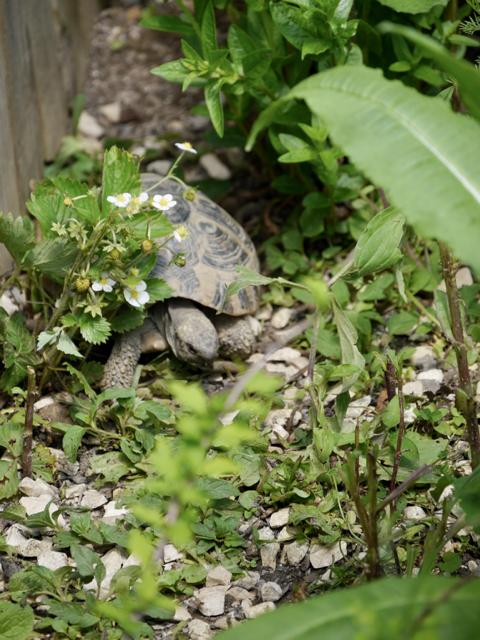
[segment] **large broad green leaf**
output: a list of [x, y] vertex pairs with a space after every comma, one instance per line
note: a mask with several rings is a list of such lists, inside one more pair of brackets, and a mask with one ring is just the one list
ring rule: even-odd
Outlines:
[[11, 602], [0, 602], [0, 636], [1, 640], [25, 640], [31, 637], [33, 631], [34, 617], [32, 609], [28, 606], [10, 603]]
[[140, 187], [139, 162], [129, 152], [113, 146], [104, 153], [104, 161], [102, 185], [102, 204], [104, 213], [110, 210], [113, 206], [107, 200], [108, 196], [115, 195], [126, 192], [131, 193], [137, 193]]
[[388, 22], [382, 22], [378, 28], [383, 33], [392, 33], [404, 37], [408, 39], [420, 48], [425, 55], [431, 58], [446, 72], [455, 78], [458, 83], [462, 99], [472, 115], [480, 119], [480, 71], [474, 66], [466, 61], [457, 59], [445, 48], [437, 41], [412, 28]]
[[364, 638], [370, 640], [403, 640], [407, 639], [424, 640], [432, 639], [439, 640], [470, 640], [478, 636], [478, 616], [477, 603], [480, 596], [480, 581], [462, 583], [456, 579], [430, 576], [423, 578], [386, 578], [363, 586], [340, 590], [297, 604], [284, 606], [274, 612], [235, 627], [217, 636], [218, 640], [249, 640], [253, 638], [273, 638], [277, 640], [347, 640]]
[[314, 76], [302, 82], [293, 89], [290, 95], [305, 99], [312, 110], [324, 119], [336, 144], [342, 147], [357, 166], [386, 191], [393, 204], [398, 207], [422, 235], [445, 240], [460, 258], [480, 270], [480, 253], [477, 248], [480, 234], [480, 174], [478, 170], [480, 143], [480, 126], [467, 116], [453, 113], [449, 105], [439, 99], [426, 97], [397, 81], [387, 81], [378, 70], [356, 66], [337, 68]]
[[391, 8], [398, 12], [414, 14], [429, 12], [434, 6], [446, 6], [448, 0], [376, 0], [383, 5]]
[[14, 218], [11, 214], [7, 214], [0, 212], [0, 242], [3, 243], [18, 265], [21, 263], [27, 251], [33, 247], [35, 242], [34, 229], [33, 224], [30, 218], [21, 216]]

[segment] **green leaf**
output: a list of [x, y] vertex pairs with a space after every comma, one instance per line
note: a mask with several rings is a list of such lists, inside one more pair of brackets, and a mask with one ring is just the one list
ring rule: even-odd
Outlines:
[[121, 453], [112, 451], [104, 454], [100, 454], [93, 456], [90, 462], [90, 467], [93, 473], [103, 475], [105, 483], [116, 483], [122, 477], [128, 474], [131, 470], [130, 466], [125, 461], [125, 457]]
[[194, 33], [193, 27], [179, 17], [165, 14], [159, 15], [160, 14], [155, 14], [148, 10], [146, 10], [143, 14], [139, 24], [143, 27], [164, 32], [177, 33], [186, 36], [192, 36]]
[[132, 193], [138, 192], [140, 188], [139, 165], [139, 161], [132, 156], [129, 152], [113, 146], [105, 152], [104, 159], [102, 183], [102, 209], [105, 214], [113, 208], [113, 205], [107, 201], [107, 196], [120, 194], [125, 192]]
[[204, 91], [205, 99], [211, 121], [219, 137], [223, 137], [224, 131], [224, 118], [223, 107], [221, 101], [221, 95], [219, 86], [216, 84], [210, 84], [206, 86]]
[[253, 638], [273, 638], [279, 640], [332, 640], [359, 638], [401, 640], [406, 638], [470, 640], [477, 636], [478, 626], [477, 602], [480, 595], [480, 582], [433, 576], [426, 576], [421, 578], [383, 578], [372, 583], [335, 591], [292, 605], [288, 604], [275, 611], [221, 633], [217, 635], [217, 640], [249, 640]]
[[345, 391], [355, 383], [365, 365], [365, 361], [357, 347], [358, 334], [355, 328], [349, 319], [335, 302], [332, 305], [333, 312], [340, 343], [341, 355], [341, 363], [357, 366], [359, 371], [343, 381], [343, 391]]
[[162, 279], [158, 278], [151, 278], [146, 280], [148, 293], [150, 296], [149, 304], [160, 301], [162, 301], [172, 296], [172, 290], [170, 286]]
[[81, 628], [87, 628], [95, 624], [100, 620], [97, 617], [87, 612], [82, 604], [59, 602], [52, 599], [48, 603], [48, 610], [49, 614], [57, 617], [67, 622], [68, 624], [75, 625]]
[[402, 255], [398, 247], [403, 237], [404, 216], [393, 208], [389, 208], [377, 214], [362, 231], [355, 248], [353, 266], [360, 277], [388, 269], [401, 259]]
[[227, 298], [237, 293], [241, 290], [249, 286], [260, 286], [269, 284], [275, 282], [275, 278], [270, 278], [250, 269], [240, 267], [236, 269], [240, 276], [227, 286]]
[[378, 27], [382, 33], [391, 33], [405, 37], [419, 47], [425, 55], [431, 58], [446, 72], [455, 78], [458, 83], [462, 99], [472, 114], [480, 119], [480, 72], [475, 66], [465, 61], [456, 58], [436, 40], [423, 34], [419, 31], [408, 27], [387, 22], [383, 22]]
[[381, 4], [393, 9], [398, 12], [408, 13], [412, 14], [425, 13], [429, 11], [436, 6], [446, 6], [448, 0], [376, 0]]
[[16, 494], [18, 489], [19, 479], [17, 468], [17, 460], [0, 459], [0, 500], [4, 500], [10, 498]]
[[121, 333], [132, 330], [142, 325], [145, 319], [145, 311], [136, 310], [130, 307], [124, 306], [111, 321], [111, 327], [114, 332]]
[[202, 19], [201, 30], [201, 42], [204, 55], [206, 56], [217, 48], [216, 31], [214, 5], [212, 1], [210, 0], [205, 7]]
[[386, 427], [391, 428], [399, 424], [400, 418], [400, 410], [398, 396], [394, 396], [389, 402], [385, 408], [382, 413], [382, 420]]
[[21, 313], [17, 312], [5, 318], [0, 321], [0, 332], [2, 337], [3, 347], [3, 362], [5, 369], [0, 380], [0, 388], [8, 391], [25, 378], [28, 366], [35, 366], [38, 360], [35, 350], [35, 342], [33, 336], [27, 328], [23, 317]]
[[58, 339], [56, 346], [58, 350], [68, 355], [72, 355], [83, 359], [83, 356], [78, 350], [76, 346], [69, 336], [65, 332], [61, 332]]
[[33, 611], [29, 606], [10, 603], [11, 602], [0, 602], [0, 636], [1, 640], [26, 640], [31, 637], [33, 631], [34, 619]]
[[77, 453], [82, 440], [83, 436], [86, 432], [86, 429], [75, 425], [71, 425], [65, 432], [62, 442], [62, 446], [65, 454], [68, 460], [72, 463], [76, 461]]
[[46, 239], [36, 244], [26, 255], [25, 259], [29, 261], [36, 270], [48, 276], [56, 282], [62, 282], [64, 278], [65, 273], [69, 270], [77, 256], [77, 250], [75, 246], [61, 239]]
[[93, 577], [97, 566], [101, 563], [101, 559], [99, 555], [87, 547], [75, 544], [70, 547], [72, 557], [75, 561], [78, 572], [83, 577]]
[[12, 214], [7, 214], [0, 212], [0, 242], [4, 244], [16, 263], [20, 265], [26, 253], [33, 247], [35, 242], [34, 229], [31, 219], [26, 216], [13, 217]]
[[418, 316], [408, 312], [402, 310], [402, 312], [395, 314], [388, 319], [387, 324], [388, 331], [393, 335], [408, 335], [412, 332], [418, 321]]
[[79, 319], [79, 326], [82, 337], [88, 342], [94, 344], [101, 344], [107, 341], [111, 333], [111, 327], [109, 322], [103, 317], [93, 317], [88, 314], [82, 314]]
[[354, 163], [376, 183], [384, 188], [393, 205], [397, 206], [420, 234], [444, 240], [459, 257], [479, 269], [478, 237], [480, 233], [480, 175], [476, 169], [480, 144], [480, 126], [468, 117], [453, 113], [448, 105], [438, 99], [423, 96], [399, 82], [386, 80], [378, 70], [357, 66], [337, 68], [309, 78], [292, 90], [291, 95], [305, 99], [313, 111], [325, 120], [334, 141], [348, 153]]
[[179, 58], [179, 60], [170, 61], [151, 69], [150, 73], [161, 77], [170, 82], [180, 83], [181, 84], [190, 72], [185, 67], [183, 60]]

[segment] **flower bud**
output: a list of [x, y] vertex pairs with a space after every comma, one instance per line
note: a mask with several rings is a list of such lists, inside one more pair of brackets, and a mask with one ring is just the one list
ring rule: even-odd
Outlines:
[[87, 292], [91, 284], [89, 278], [83, 277], [78, 277], [75, 282], [75, 286], [78, 292]]
[[183, 267], [185, 266], [186, 262], [185, 254], [181, 253], [180, 253], [176, 255], [173, 261], [173, 262], [176, 266]]
[[149, 253], [153, 248], [153, 242], [149, 239], [144, 239], [141, 244], [142, 250], [145, 253]]
[[193, 201], [196, 199], [196, 192], [194, 189], [190, 188], [186, 190], [183, 195], [185, 199], [192, 202]]
[[63, 201], [64, 205], [68, 206], [72, 206], [73, 204], [73, 200], [69, 197], [65, 197]]
[[120, 257], [120, 252], [119, 250], [114, 248], [108, 254], [111, 259], [115, 261], [119, 259]]

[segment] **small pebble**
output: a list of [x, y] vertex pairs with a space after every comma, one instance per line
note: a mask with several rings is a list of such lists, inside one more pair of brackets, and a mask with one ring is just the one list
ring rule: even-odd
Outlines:
[[427, 515], [423, 508], [419, 506], [406, 506], [403, 513], [406, 520], [413, 522], [423, 520]]
[[281, 530], [277, 536], [277, 541], [280, 542], [285, 542], [294, 539], [295, 535], [296, 534], [292, 531], [286, 526], [281, 529]]
[[172, 544], [166, 544], [163, 551], [163, 559], [165, 564], [177, 561], [183, 559], [183, 554], [177, 550], [177, 548]]
[[93, 510], [98, 508], [106, 503], [107, 499], [105, 495], [94, 489], [90, 489], [85, 492], [80, 502], [80, 506], [88, 508]]
[[85, 136], [97, 139], [103, 136], [104, 130], [102, 126], [98, 122], [89, 112], [83, 111], [80, 116], [78, 123], [77, 129], [79, 133]]
[[214, 586], [210, 587], [205, 587], [195, 592], [195, 596], [200, 612], [204, 615], [208, 617], [223, 615], [225, 606], [225, 598], [227, 587], [223, 586]]
[[274, 603], [270, 601], [264, 602], [251, 606], [244, 602], [242, 605], [247, 619], [251, 619], [255, 618], [276, 608]]
[[68, 566], [68, 556], [64, 553], [53, 551], [46, 551], [37, 556], [37, 565], [42, 566], [54, 571], [62, 567]]
[[228, 591], [226, 595], [232, 598], [237, 601], [241, 602], [245, 600], [250, 600], [254, 602], [256, 595], [239, 586], [232, 586]]
[[260, 595], [263, 602], [269, 601], [270, 602], [275, 602], [279, 600], [283, 595], [283, 591], [281, 587], [278, 583], [271, 581], [273, 582], [265, 582], [260, 588]]
[[107, 524], [115, 524], [115, 522], [123, 517], [128, 514], [128, 509], [125, 507], [117, 507], [115, 501], [109, 501], [104, 507], [104, 514], [101, 519], [101, 520]]
[[20, 498], [19, 502], [25, 509], [27, 515], [30, 515], [38, 513], [43, 512], [49, 503], [51, 504], [49, 509], [50, 513], [59, 509], [52, 501], [52, 497], [49, 493], [48, 495], [43, 495], [32, 497], [24, 497]]
[[293, 313], [293, 309], [289, 308], [280, 308], [272, 315], [271, 319], [271, 323], [273, 328], [279, 330], [285, 328], [289, 323], [292, 317]]
[[187, 626], [187, 630], [191, 640], [209, 640], [213, 635], [212, 631], [209, 624], [202, 620], [198, 619], [192, 619]]
[[34, 480], [33, 478], [25, 477], [20, 481], [19, 486], [20, 491], [24, 494], [29, 497], [49, 496], [54, 497], [57, 493], [56, 488], [50, 485], [43, 480], [39, 478]]
[[417, 380], [421, 381], [425, 392], [429, 392], [434, 394], [438, 392], [443, 382], [444, 376], [443, 371], [439, 369], [434, 368], [432, 369], [426, 370], [419, 373], [417, 377]]
[[435, 367], [437, 363], [437, 359], [434, 352], [433, 347], [425, 345], [421, 345], [415, 349], [411, 357], [411, 361], [413, 365], [418, 368], [424, 369], [430, 369]]
[[173, 619], [178, 622], [191, 620], [192, 617], [187, 608], [180, 605], [177, 605], [174, 615]]
[[260, 573], [256, 571], [248, 571], [244, 576], [238, 579], [234, 583], [233, 585], [241, 587], [247, 590], [253, 589], [258, 583], [260, 579]]
[[424, 387], [421, 380], [417, 380], [408, 382], [403, 385], [403, 390], [404, 396], [410, 396], [418, 398], [423, 397], [424, 391]]
[[312, 545], [310, 552], [310, 563], [314, 569], [328, 567], [342, 559], [346, 555], [347, 549], [347, 542], [341, 541], [331, 546], [317, 545]]
[[204, 169], [207, 173], [210, 178], [217, 180], [227, 180], [231, 178], [231, 171], [216, 155], [212, 153], [204, 154], [200, 159], [200, 164]]
[[309, 547], [308, 543], [303, 543], [293, 542], [285, 546], [287, 560], [290, 565], [295, 566], [299, 564], [303, 559], [307, 553]]
[[288, 524], [289, 518], [290, 509], [287, 507], [273, 513], [270, 517], [269, 522], [270, 527], [275, 528], [279, 528], [284, 526]]
[[207, 573], [206, 580], [206, 587], [221, 585], [226, 586], [230, 585], [232, 576], [231, 572], [226, 569], [220, 565], [212, 569]]

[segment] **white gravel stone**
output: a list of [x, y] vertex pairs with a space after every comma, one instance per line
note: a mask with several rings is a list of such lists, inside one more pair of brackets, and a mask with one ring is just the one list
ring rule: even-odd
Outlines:
[[213, 632], [211, 629], [209, 624], [202, 620], [198, 619], [193, 619], [188, 623], [187, 629], [189, 636], [192, 640], [209, 640], [213, 636]]
[[275, 375], [283, 376], [287, 380], [289, 380], [298, 374], [298, 371], [297, 367], [290, 365], [286, 365], [282, 363], [268, 362], [265, 368], [268, 373]]
[[295, 541], [285, 546], [285, 550], [288, 563], [293, 566], [299, 565], [304, 558], [307, 553], [309, 547], [309, 543], [300, 543]]
[[418, 368], [424, 369], [430, 369], [435, 367], [437, 363], [437, 359], [434, 352], [433, 347], [425, 345], [421, 345], [416, 348], [411, 357], [411, 361], [413, 365]]
[[219, 586], [205, 587], [195, 592], [195, 596], [200, 612], [204, 615], [208, 617], [223, 615], [225, 606], [225, 596], [227, 591], [227, 587], [222, 585], [217, 585]]
[[282, 347], [274, 352], [268, 356], [268, 362], [283, 362], [294, 366], [298, 369], [300, 369], [307, 365], [308, 365], [308, 359], [301, 354], [301, 352], [296, 349], [289, 347]]
[[104, 507], [104, 514], [101, 519], [101, 520], [107, 524], [115, 524], [117, 520], [121, 519], [128, 514], [128, 509], [125, 507], [117, 507], [114, 500], [107, 503]]
[[276, 567], [276, 561], [278, 554], [280, 550], [280, 544], [275, 542], [264, 544], [260, 547], [260, 554], [262, 566], [274, 570]]
[[258, 530], [258, 537], [259, 541], [264, 542], [272, 541], [275, 539], [275, 535], [273, 531], [273, 530], [268, 527], [264, 527]]
[[64, 491], [65, 499], [68, 500], [81, 497], [87, 489], [87, 485], [83, 483], [79, 484], [76, 484], [66, 487]]
[[405, 408], [404, 415], [404, 420], [406, 425], [412, 424], [416, 421], [417, 417], [415, 411], [416, 407], [412, 404], [413, 405], [409, 405]]
[[424, 388], [423, 384], [421, 380], [416, 380], [408, 382], [403, 385], [403, 392], [404, 396], [410, 396], [418, 398], [423, 396], [424, 392]]
[[271, 319], [271, 323], [273, 328], [279, 330], [285, 328], [289, 323], [292, 317], [294, 310], [291, 308], [285, 308], [287, 307], [278, 309], [272, 316]]
[[438, 499], [438, 503], [441, 504], [448, 498], [452, 497], [454, 493], [454, 485], [447, 485], [443, 490], [441, 494]]
[[277, 410], [270, 411], [265, 420], [265, 427], [268, 429], [273, 429], [279, 427], [284, 428], [288, 422], [291, 414], [292, 413], [290, 409], [275, 409]]
[[40, 540], [33, 538], [29, 538], [23, 548], [22, 546], [19, 552], [26, 557], [38, 557], [42, 555], [51, 551], [52, 547], [52, 542], [49, 538]]
[[98, 139], [103, 135], [104, 131], [103, 127], [99, 124], [97, 120], [87, 111], [83, 111], [80, 116], [77, 129], [79, 133], [87, 137]]
[[206, 586], [214, 586], [221, 585], [226, 586], [230, 585], [232, 576], [231, 572], [222, 566], [220, 565], [208, 571], [206, 578]]
[[268, 321], [272, 316], [272, 308], [271, 304], [268, 303], [260, 308], [256, 315], [256, 318], [260, 321]]
[[253, 589], [258, 583], [260, 579], [260, 573], [256, 571], [248, 571], [244, 576], [238, 579], [234, 583], [233, 585], [241, 587], [247, 590]]
[[[121, 569], [125, 561], [124, 556], [115, 548], [109, 551], [102, 557], [102, 561], [105, 567], [105, 576], [100, 585], [100, 597], [103, 598], [107, 597], [109, 592], [111, 582], [116, 573]], [[96, 579], [93, 579], [92, 581], [84, 585], [84, 590], [92, 590], [96, 591], [98, 587]]]
[[354, 420], [362, 416], [371, 402], [371, 395], [367, 395], [362, 397], [358, 398], [352, 400], [347, 409], [345, 417], [350, 420]]
[[432, 369], [426, 370], [419, 373], [417, 377], [417, 380], [421, 381], [425, 392], [437, 393], [441, 386], [443, 382], [444, 376], [443, 371], [439, 369], [434, 368]]
[[423, 520], [427, 515], [423, 508], [414, 505], [414, 506], [406, 506], [403, 513], [406, 520], [413, 522]]
[[27, 515], [35, 514], [44, 511], [48, 504], [50, 503], [49, 513], [51, 513], [58, 510], [58, 506], [52, 502], [52, 495], [48, 494], [49, 495], [43, 495], [32, 497], [24, 497], [20, 498], [19, 502], [25, 509]]
[[269, 519], [269, 523], [270, 527], [274, 528], [278, 528], [283, 527], [288, 524], [289, 518], [290, 508], [286, 507], [272, 514]]
[[187, 608], [183, 606], [179, 605], [177, 605], [174, 615], [173, 619], [178, 622], [191, 620], [192, 617]]
[[346, 555], [347, 549], [347, 542], [341, 541], [331, 546], [313, 545], [310, 550], [310, 563], [314, 569], [328, 567], [342, 559]]
[[106, 503], [107, 499], [105, 495], [94, 489], [90, 489], [85, 492], [80, 503], [81, 506], [91, 509], [96, 509], [100, 507]]
[[19, 488], [23, 494], [29, 497], [36, 497], [50, 495], [48, 496], [54, 497], [57, 493], [56, 488], [50, 485], [40, 478], [36, 480], [26, 477], [21, 480], [19, 484]]
[[117, 102], [108, 103], [103, 105], [99, 107], [99, 111], [106, 117], [109, 122], [114, 123], [120, 123], [122, 116], [122, 107], [121, 103]]
[[25, 528], [17, 524], [13, 524], [5, 533], [5, 541], [7, 545], [17, 552], [21, 554], [21, 549], [27, 546], [28, 540], [23, 534], [26, 530]]
[[200, 159], [200, 164], [208, 174], [210, 178], [218, 180], [227, 180], [231, 178], [231, 171], [216, 155], [212, 153], [204, 154]]
[[241, 604], [244, 610], [246, 619], [252, 619], [270, 611], [274, 610], [276, 607], [274, 603], [270, 601], [264, 602], [251, 606], [246, 603]]
[[225, 426], [232, 424], [239, 412], [238, 410], [234, 410], [236, 411], [229, 412], [220, 417], [220, 422]]
[[260, 590], [260, 596], [263, 602], [269, 601], [270, 602], [275, 602], [279, 600], [283, 595], [283, 591], [280, 585], [276, 582], [270, 581], [265, 583], [261, 585]]
[[286, 526], [281, 529], [281, 530], [277, 536], [277, 541], [280, 542], [285, 542], [294, 539], [295, 535], [296, 534], [292, 531]]
[[55, 551], [46, 551], [37, 556], [37, 562], [38, 566], [42, 566], [54, 571], [69, 564], [68, 560], [69, 560], [68, 556], [64, 553]]
[[164, 562], [165, 564], [177, 561], [183, 559], [183, 554], [179, 551], [177, 549], [173, 544], [166, 544], [163, 551], [164, 555]]
[[230, 597], [239, 602], [243, 602], [245, 600], [254, 602], [256, 596], [255, 594], [239, 586], [232, 586], [228, 591], [226, 595]]
[[34, 411], [37, 412], [47, 407], [56, 403], [56, 401], [53, 397], [49, 396], [44, 396], [34, 403]]

